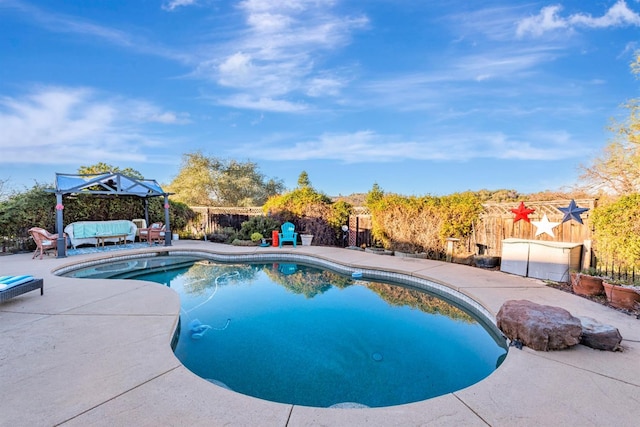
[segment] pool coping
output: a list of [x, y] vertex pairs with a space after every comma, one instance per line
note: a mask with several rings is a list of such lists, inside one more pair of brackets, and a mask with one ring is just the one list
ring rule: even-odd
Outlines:
[[121, 280], [73, 279], [56, 276], [51, 272], [74, 263], [123, 255], [118, 252], [32, 260], [29, 253], [0, 257], [1, 274], [30, 274], [45, 278], [45, 296], [32, 292], [0, 304], [0, 383], [7, 392], [0, 401], [1, 425], [269, 425], [280, 426], [311, 425], [552, 425], [635, 425], [640, 417], [640, 323], [637, 319], [579, 297], [550, 288], [541, 281], [493, 271], [422, 259], [385, 256], [347, 249], [315, 246], [274, 248], [244, 247], [180, 240], [170, 248], [156, 247], [126, 251], [133, 255], [161, 251], [199, 251], [233, 256], [252, 255], [305, 256], [359, 270], [384, 270], [434, 282], [470, 297], [492, 316], [507, 299], [524, 299], [565, 308], [575, 315], [591, 317], [618, 328], [623, 336], [623, 352], [604, 352], [580, 346], [554, 353], [511, 349], [502, 366], [489, 377], [465, 389], [425, 401], [384, 408], [360, 409], [323, 409], [267, 402], [217, 387], [187, 371], [177, 360], [168, 346], [179, 316], [179, 300], [172, 290], [146, 282]]

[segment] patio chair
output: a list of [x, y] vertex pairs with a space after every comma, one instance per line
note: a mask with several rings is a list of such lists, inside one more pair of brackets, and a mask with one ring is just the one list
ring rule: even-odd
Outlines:
[[138, 230], [140, 231], [139, 237], [140, 241], [147, 241], [151, 245], [155, 242], [159, 243], [163, 240], [165, 236], [166, 226], [161, 222], [156, 222], [158, 223], [153, 223], [150, 227]]
[[[39, 255], [41, 260], [46, 251], [53, 250], [57, 257], [57, 244], [58, 234], [51, 234], [46, 230], [42, 228], [38, 227], [33, 227], [28, 230], [36, 245], [36, 249], [33, 254], [32, 259]], [[66, 235], [65, 237], [65, 247], [66, 245]]]
[[137, 227], [136, 234], [135, 238], [136, 237], [140, 240], [139, 238], [140, 234], [140, 230], [143, 229], [147, 228], [147, 224], [145, 219], [138, 218], [136, 219], [132, 219], [132, 221], [136, 226]]
[[295, 225], [290, 222], [286, 222], [282, 224], [280, 233], [278, 233], [278, 241], [279, 247], [283, 247], [282, 246], [283, 241], [287, 241], [292, 242], [294, 247], [298, 246], [297, 245], [297, 238], [298, 234], [295, 230]]
[[43, 279], [35, 278], [31, 276], [2, 276], [0, 279], [0, 302], [3, 302], [17, 296], [39, 288], [41, 291], [41, 295], [43, 295]]

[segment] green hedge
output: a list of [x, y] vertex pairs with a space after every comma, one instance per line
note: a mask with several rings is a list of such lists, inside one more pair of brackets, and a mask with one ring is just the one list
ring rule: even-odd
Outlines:
[[[24, 192], [15, 194], [0, 203], [0, 235], [7, 237], [27, 237], [29, 228], [37, 226], [54, 232], [56, 225], [56, 199], [55, 194], [49, 192], [47, 186], [37, 185]], [[144, 218], [144, 201], [140, 198], [132, 196], [118, 197], [99, 197], [87, 195], [78, 196], [64, 196], [64, 225], [77, 221], [96, 221], [125, 219]], [[188, 221], [195, 217], [195, 213], [187, 206], [181, 203], [170, 201], [170, 218], [172, 230], [178, 231], [185, 227]], [[164, 222], [164, 200], [158, 196], [149, 200], [149, 218], [151, 222]]]
[[477, 220], [483, 209], [481, 202], [477, 196], [470, 192], [464, 192], [441, 197], [431, 196], [403, 196], [395, 194], [378, 194], [374, 197], [368, 197], [367, 202], [372, 214], [373, 230], [373, 236], [384, 248], [405, 252], [426, 252], [433, 255], [441, 253], [444, 249], [444, 245], [447, 238], [451, 237], [463, 239], [471, 235], [473, 222]]
[[594, 209], [591, 218], [594, 229], [593, 239], [597, 258], [599, 262], [611, 263], [628, 268], [640, 269], [640, 194], [631, 194], [620, 198], [611, 203], [605, 204]]

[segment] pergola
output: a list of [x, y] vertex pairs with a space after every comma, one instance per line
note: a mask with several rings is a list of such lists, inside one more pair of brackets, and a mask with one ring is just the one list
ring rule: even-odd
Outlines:
[[66, 257], [66, 245], [63, 230], [63, 196], [70, 194], [82, 194], [116, 196], [136, 196], [144, 199], [145, 221], [149, 225], [148, 202], [149, 197], [164, 197], [164, 208], [166, 229], [165, 236], [165, 246], [171, 246], [171, 237], [169, 211], [169, 193], [165, 192], [155, 180], [133, 178], [118, 172], [108, 172], [100, 174], [66, 174], [56, 173], [55, 185], [56, 203], [56, 231], [58, 235], [57, 246], [58, 258]]

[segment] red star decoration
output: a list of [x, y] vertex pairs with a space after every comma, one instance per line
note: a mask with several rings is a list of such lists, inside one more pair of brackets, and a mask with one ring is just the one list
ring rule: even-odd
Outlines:
[[511, 213], [512, 212], [516, 215], [514, 221], [514, 223], [520, 220], [523, 220], [530, 223], [530, 219], [528, 217], [529, 214], [533, 213], [536, 209], [527, 208], [524, 204], [524, 202], [520, 202], [519, 208], [515, 209], [511, 209]]

